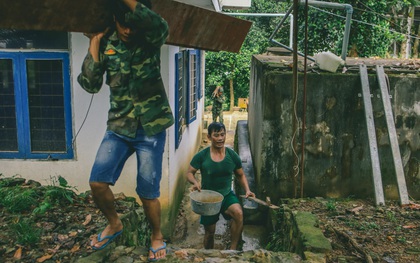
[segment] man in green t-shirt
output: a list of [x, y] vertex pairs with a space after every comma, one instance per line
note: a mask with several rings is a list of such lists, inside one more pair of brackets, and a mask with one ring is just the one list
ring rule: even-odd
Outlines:
[[[246, 177], [242, 168], [242, 163], [240, 158], [236, 152], [229, 148], [225, 147], [226, 133], [226, 128], [222, 123], [214, 122], [208, 126], [208, 138], [211, 143], [210, 147], [205, 148], [194, 156], [190, 164], [187, 174], [188, 181], [193, 185], [192, 190], [196, 190], [201, 191], [201, 189], [211, 190], [219, 192], [224, 196], [221, 209], [219, 214], [212, 216], [201, 216], [200, 223], [204, 225], [205, 230], [204, 245], [205, 249], [214, 249], [214, 236], [220, 212], [226, 220], [232, 219], [231, 224], [231, 242], [230, 249], [236, 250], [242, 234], [243, 226], [243, 213], [242, 208], [237, 197], [232, 190], [232, 176], [234, 173], [238, 182], [246, 192], [245, 197], [255, 197], [255, 193], [251, 192]], [[195, 173], [200, 169], [202, 183], [200, 184], [195, 177]]]

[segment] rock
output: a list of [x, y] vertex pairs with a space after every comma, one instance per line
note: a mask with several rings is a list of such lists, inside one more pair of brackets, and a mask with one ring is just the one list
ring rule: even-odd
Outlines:
[[121, 245], [129, 247], [146, 246], [146, 242], [149, 236], [150, 238], [150, 232], [149, 234], [150, 229], [142, 208], [138, 208], [140, 209], [133, 210], [126, 214], [121, 217], [121, 220], [124, 226], [123, 232], [121, 236], [115, 241], [117, 245]]
[[119, 257], [116, 261], [113, 262], [116, 263], [133, 263], [134, 261], [134, 259], [130, 257], [126, 256], [121, 256], [123, 257]]
[[14, 186], [23, 185], [25, 183], [26, 179], [22, 178], [13, 177], [10, 177], [6, 178], [0, 179], [0, 186], [8, 187], [12, 187]]

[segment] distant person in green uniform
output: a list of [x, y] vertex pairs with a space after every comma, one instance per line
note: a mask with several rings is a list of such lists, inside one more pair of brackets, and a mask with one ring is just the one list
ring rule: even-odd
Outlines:
[[97, 153], [90, 176], [89, 183], [95, 203], [109, 222], [104, 230], [91, 240], [91, 248], [100, 251], [123, 232], [123, 226], [114, 206], [114, 196], [110, 187], [117, 182], [126, 161], [131, 155], [136, 154], [137, 158], [137, 184], [136, 191], [140, 198], [147, 218], [152, 228], [151, 242], [149, 250], [149, 261], [156, 261], [166, 256], [166, 247], [161, 230], [161, 208], [159, 200], [160, 192], [160, 182], [162, 174], [162, 161], [166, 137], [166, 129], [173, 124], [174, 120], [161, 76], [160, 67], [160, 50], [168, 35], [168, 23], [160, 16], [151, 10], [151, 2], [147, 0], [113, 0], [113, 7], [115, 27], [96, 34], [85, 34], [90, 40], [89, 49], [82, 66], [82, 71], [77, 80], [84, 90], [90, 93], [97, 93], [103, 86], [103, 75], [106, 74], [106, 83], [110, 89], [110, 108], [108, 112], [107, 130]]
[[212, 94], [212, 116], [213, 122], [216, 122], [218, 117], [220, 123], [223, 123], [223, 104], [225, 100], [223, 93], [223, 87], [219, 86], [218, 85]]
[[[219, 214], [212, 216], [201, 216], [200, 222], [204, 227], [205, 231], [204, 240], [204, 249], [214, 249], [214, 236], [216, 228], [216, 224], [219, 219], [220, 212], [226, 220], [231, 220], [231, 240], [230, 249], [236, 250], [240, 241], [243, 228], [243, 211], [238, 199], [232, 190], [232, 186], [233, 174], [235, 174], [237, 181], [244, 189], [246, 197], [255, 197], [255, 193], [251, 192], [246, 177], [242, 168], [242, 163], [240, 158], [236, 152], [225, 146], [226, 134], [226, 128], [222, 123], [214, 122], [208, 126], [208, 138], [211, 143], [211, 145], [196, 154], [191, 161], [187, 174], [188, 181], [193, 185], [192, 190], [196, 190], [201, 191], [201, 189], [212, 190], [218, 192], [224, 196], [221, 209]], [[201, 184], [196, 180], [195, 175], [199, 169], [201, 172]]]

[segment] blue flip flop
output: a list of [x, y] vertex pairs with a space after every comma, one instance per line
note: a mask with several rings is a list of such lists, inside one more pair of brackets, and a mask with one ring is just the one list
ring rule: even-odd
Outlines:
[[[155, 257], [156, 255], [156, 253], [161, 250], [165, 249], [166, 252], [166, 244], [167, 243], [163, 242], [163, 245], [160, 247], [156, 249], [153, 249], [151, 246], [149, 249], [154, 255]], [[150, 262], [154, 262], [159, 260], [160, 259], [152, 258], [149, 257], [148, 260]]]
[[105, 248], [109, 243], [117, 237], [122, 234], [123, 230], [121, 230], [111, 235], [103, 237], [101, 237], [101, 234], [103, 233], [99, 233], [97, 238], [98, 242], [102, 242], [103, 240], [108, 239], [108, 241], [101, 246], [99, 247], [95, 247], [97, 246], [92, 245], [92, 241], [91, 244], [91, 246], [93, 250], [101, 250]]

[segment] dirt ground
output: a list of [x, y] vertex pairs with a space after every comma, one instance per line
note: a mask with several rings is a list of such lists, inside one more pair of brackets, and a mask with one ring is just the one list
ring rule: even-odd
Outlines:
[[296, 200], [289, 205], [292, 207], [299, 210], [309, 211], [317, 215], [319, 219], [319, 227], [323, 230], [324, 234], [331, 242], [333, 247], [333, 252], [329, 253], [327, 262], [385, 262], [389, 263], [396, 262], [406, 263], [411, 262], [420, 262], [420, 206], [416, 204], [402, 207], [396, 202], [387, 201], [385, 206], [375, 206], [373, 200], [358, 200], [348, 199], [344, 200], [322, 199], [306, 199], [302, 200]]
[[[319, 219], [319, 226], [332, 244], [333, 250], [328, 256], [327, 262], [383, 262], [390, 263], [394, 262], [403, 263], [420, 262], [420, 206], [415, 204], [403, 207], [396, 202], [387, 201], [385, 206], [375, 206], [373, 200], [357, 200], [351, 199], [339, 200], [320, 198], [289, 200], [288, 206], [295, 210], [309, 211], [317, 215]], [[25, 218], [30, 217], [30, 211], [21, 214], [11, 213], [4, 207], [0, 207], [0, 262], [43, 262], [49, 259], [55, 262], [70, 262], [71, 258], [88, 255], [92, 252], [88, 243], [91, 236], [97, 234], [106, 223], [89, 196], [74, 196], [73, 203], [50, 208], [47, 213], [38, 215], [34, 226], [25, 226]], [[174, 235], [170, 242], [171, 246], [182, 248], [202, 248], [202, 237], [203, 231], [199, 226], [198, 216], [192, 212], [189, 206], [189, 199], [184, 198]], [[34, 245], [17, 245], [16, 231], [22, 234], [24, 238], [30, 238], [28, 233], [39, 228], [43, 228], [43, 234], [38, 242]], [[223, 233], [216, 233], [216, 248], [225, 250], [228, 238], [225, 234], [227, 227], [226, 222], [221, 221]], [[131, 208], [118, 199], [118, 212], [124, 214]], [[233, 145], [234, 128], [228, 128], [228, 144]], [[13, 230], [11, 226], [19, 223], [20, 229]], [[237, 119], [245, 119], [247, 114], [241, 113]], [[21, 187], [29, 188], [34, 186], [26, 184]], [[34, 200], [40, 204], [44, 200]], [[209, 142], [203, 141], [203, 145]]]

